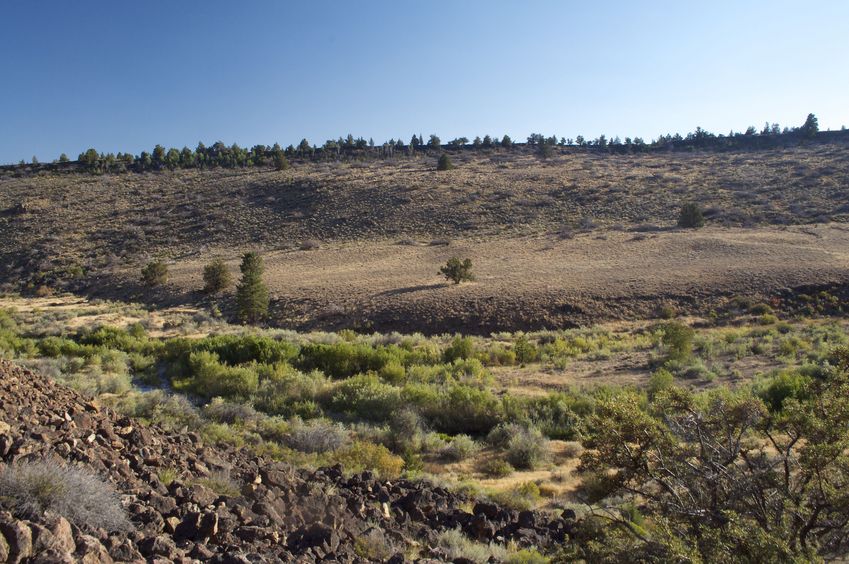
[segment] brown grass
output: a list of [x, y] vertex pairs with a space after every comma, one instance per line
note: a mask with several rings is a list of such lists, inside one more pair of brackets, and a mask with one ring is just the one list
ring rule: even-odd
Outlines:
[[[758, 152], [624, 155], [580, 153], [560, 155], [543, 163], [531, 155], [499, 153], [458, 155], [455, 170], [436, 174], [433, 158], [363, 163], [311, 163], [280, 172], [267, 169], [187, 171], [95, 176], [73, 175], [0, 178], [0, 264], [0, 283], [32, 282], [34, 287], [65, 287], [117, 297], [181, 303], [198, 301], [201, 266], [216, 256], [226, 257], [234, 268], [240, 252], [257, 249], [268, 258], [268, 279], [277, 304], [275, 322], [307, 328], [351, 326], [430, 331], [538, 328], [606, 318], [639, 317], [655, 309], [660, 299], [689, 311], [724, 293], [763, 293], [807, 283], [845, 281], [847, 235], [842, 226], [786, 226], [849, 219], [849, 163], [843, 143]], [[479, 282], [449, 289], [435, 272], [452, 255], [470, 256]], [[167, 260], [173, 281], [153, 294], [139, 287], [139, 268], [150, 259]], [[673, 230], [681, 203], [696, 200], [705, 210], [710, 227], [697, 233]], [[27, 213], [3, 213], [25, 202]]]

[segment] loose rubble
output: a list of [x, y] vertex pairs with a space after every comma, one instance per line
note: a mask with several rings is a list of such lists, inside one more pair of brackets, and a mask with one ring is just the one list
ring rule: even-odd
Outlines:
[[[357, 551], [357, 539], [378, 539], [398, 552], [384, 561], [398, 563], [407, 561], [405, 554], [416, 554], [421, 562], [443, 561], [435, 543], [440, 532], [458, 528], [474, 540], [548, 548], [565, 540], [575, 520], [571, 511], [554, 519], [532, 511], [519, 512], [419, 481], [385, 481], [366, 471], [346, 478], [340, 466], [309, 471], [257, 457], [244, 450], [206, 445], [196, 433], [173, 434], [119, 415], [46, 378], [0, 360], [0, 461], [6, 464], [34, 459], [86, 465], [116, 486], [133, 526], [133, 531], [84, 530], [49, 512], [31, 520], [18, 519], [0, 506], [0, 562], [177, 562], [206, 561], [222, 563], [265, 562], [367, 562]], [[217, 494], [208, 483], [225, 476], [239, 491]], [[177, 477], [166, 486], [159, 477], [165, 469]]]

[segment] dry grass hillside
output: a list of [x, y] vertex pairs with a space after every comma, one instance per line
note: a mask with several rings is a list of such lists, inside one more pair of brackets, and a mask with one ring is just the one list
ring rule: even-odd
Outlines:
[[[360, 163], [304, 163], [282, 172], [266, 169], [187, 171], [96, 176], [72, 174], [0, 177], [0, 283], [61, 286], [117, 296], [177, 301], [196, 301], [202, 266], [215, 256], [233, 261], [247, 249], [263, 251], [269, 263], [268, 276], [279, 322], [299, 326], [372, 326], [386, 328], [518, 328], [562, 325], [592, 317], [628, 316], [618, 304], [625, 303], [642, 315], [664, 300], [692, 306], [736, 293], [769, 293], [806, 284], [841, 284], [847, 277], [847, 234], [842, 225], [849, 217], [849, 144], [839, 142], [766, 151], [621, 155], [581, 152], [563, 153], [545, 161], [523, 151], [455, 154], [456, 170], [436, 173], [434, 157]], [[450, 289], [436, 275], [439, 265], [454, 254], [472, 257], [479, 278], [475, 284]], [[139, 267], [154, 257], [170, 262], [171, 282], [155, 295], [145, 294], [139, 285]], [[674, 228], [681, 204], [698, 201], [709, 223], [705, 230], [684, 232]]]

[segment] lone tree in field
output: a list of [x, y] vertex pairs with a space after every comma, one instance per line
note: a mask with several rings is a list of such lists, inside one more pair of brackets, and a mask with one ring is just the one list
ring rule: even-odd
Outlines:
[[437, 165], [437, 171], [443, 171], [450, 170], [454, 168], [454, 166], [447, 154], [442, 154], [439, 159]]
[[817, 132], [819, 131], [818, 121], [816, 117], [813, 113], [809, 113], [807, 117], [805, 122], [799, 129], [803, 136], [808, 137], [815, 137]]
[[698, 205], [694, 203], [687, 203], [682, 206], [678, 221], [678, 227], [685, 228], [700, 228], [704, 226], [705, 222], [703, 214]]
[[453, 257], [448, 260], [446, 264], [440, 268], [440, 273], [455, 284], [459, 284], [464, 281], [473, 281], [474, 277], [471, 271], [472, 269], [472, 264], [471, 260], [467, 258], [461, 261], [458, 257]]
[[267, 315], [269, 304], [268, 290], [262, 279], [262, 275], [264, 268], [262, 259], [257, 253], [249, 252], [244, 254], [240, 268], [243, 277], [237, 286], [236, 299], [239, 317], [243, 322], [254, 323]]
[[214, 294], [224, 290], [230, 286], [232, 282], [232, 277], [230, 272], [225, 263], [221, 259], [217, 259], [205, 266], [203, 273], [204, 287], [204, 292], [210, 294]]
[[168, 269], [166, 264], [161, 261], [154, 261], [147, 264], [142, 270], [142, 277], [144, 284], [150, 287], [161, 285], [166, 283], [168, 274]]

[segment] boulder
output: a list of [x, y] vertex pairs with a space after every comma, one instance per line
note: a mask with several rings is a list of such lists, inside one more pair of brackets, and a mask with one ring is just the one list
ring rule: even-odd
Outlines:
[[19, 562], [31, 556], [33, 552], [32, 531], [24, 522], [17, 520], [0, 523], [0, 533], [5, 538], [8, 545], [8, 554], [7, 558], [8, 562], [15, 563]]

